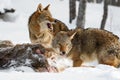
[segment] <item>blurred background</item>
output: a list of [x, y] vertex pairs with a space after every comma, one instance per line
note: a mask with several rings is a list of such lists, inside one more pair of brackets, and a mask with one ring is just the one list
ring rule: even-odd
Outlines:
[[77, 28], [75, 27], [87, 28], [91, 27], [92, 28], [98, 28], [107, 30], [112, 32], [120, 37], [120, 0], [0, 0], [0, 40], [10, 40], [14, 42], [15, 43], [29, 43], [30, 41], [29, 42], [28, 24], [28, 20], [30, 15], [35, 11], [36, 11], [38, 5], [40, 2], [43, 6], [44, 7], [50, 4], [50, 8], [49, 6], [50, 12], [51, 12], [53, 17], [58, 19], [65, 23], [70, 29]]

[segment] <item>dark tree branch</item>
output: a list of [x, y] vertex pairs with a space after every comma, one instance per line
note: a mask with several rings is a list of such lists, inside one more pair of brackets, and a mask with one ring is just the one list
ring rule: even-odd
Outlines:
[[6, 13], [14, 13], [15, 11], [16, 10], [12, 8], [10, 9], [6, 9], [5, 7], [4, 12], [5, 13], [0, 12], [0, 15], [4, 15]]
[[80, 0], [79, 5], [78, 15], [77, 20], [77, 24], [76, 22], [77, 28], [84, 28], [85, 24], [85, 18], [86, 6], [86, 0]]
[[104, 0], [104, 9], [103, 18], [101, 22], [101, 26], [100, 29], [104, 29], [105, 27], [106, 22], [108, 14], [108, 0]]
[[71, 24], [73, 19], [74, 20], [76, 16], [76, 0], [69, 0], [69, 14], [70, 18], [69, 21]]

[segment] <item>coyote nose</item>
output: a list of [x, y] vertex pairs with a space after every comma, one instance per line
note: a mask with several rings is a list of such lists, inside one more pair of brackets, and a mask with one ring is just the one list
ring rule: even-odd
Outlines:
[[65, 55], [65, 51], [64, 52], [63, 50], [62, 55]]
[[53, 21], [56, 23], [57, 21], [58, 20]]

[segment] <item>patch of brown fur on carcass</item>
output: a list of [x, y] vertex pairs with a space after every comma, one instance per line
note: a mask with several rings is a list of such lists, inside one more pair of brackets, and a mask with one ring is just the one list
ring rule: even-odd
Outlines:
[[11, 47], [13, 47], [14, 46], [12, 42], [9, 40], [0, 40], [0, 48]]

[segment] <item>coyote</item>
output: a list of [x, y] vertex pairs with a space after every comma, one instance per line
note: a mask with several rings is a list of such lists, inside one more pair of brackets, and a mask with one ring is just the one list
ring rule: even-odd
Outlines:
[[[93, 28], [89, 28], [87, 29], [78, 29], [71, 31], [68, 32], [64, 32], [62, 31], [58, 33], [57, 34], [54, 39], [52, 43], [54, 48], [54, 49], [60, 53], [60, 55], [65, 55], [69, 58], [73, 60], [73, 65], [74, 67], [81, 66], [83, 62], [89, 62], [95, 60], [96, 60], [99, 62], [97, 63], [110, 65], [116, 67], [118, 67], [120, 64], [120, 47], [119, 38], [117, 36], [110, 32], [103, 30]], [[70, 34], [72, 32], [71, 36]]]
[[51, 14], [48, 8], [49, 8], [50, 5], [46, 6], [43, 10], [42, 7], [42, 6], [43, 5], [39, 4], [37, 10], [30, 16], [28, 24], [29, 32], [30, 39], [32, 43], [39, 43], [46, 48], [46, 47], [50, 47], [52, 45], [50, 45], [53, 37], [53, 33], [52, 30], [53, 32], [53, 27], [52, 22], [56, 21], [53, 19]]
[[68, 29], [66, 25], [62, 22], [56, 19], [52, 18], [52, 16], [49, 10], [49, 8], [50, 4], [44, 8], [43, 9], [41, 4], [39, 4], [36, 11], [30, 16], [28, 24], [29, 33], [30, 39], [32, 43], [38, 43], [45, 47], [46, 48], [51, 48], [51, 44], [53, 39], [53, 36], [58, 32], [62, 30], [63, 31], [67, 31]]

